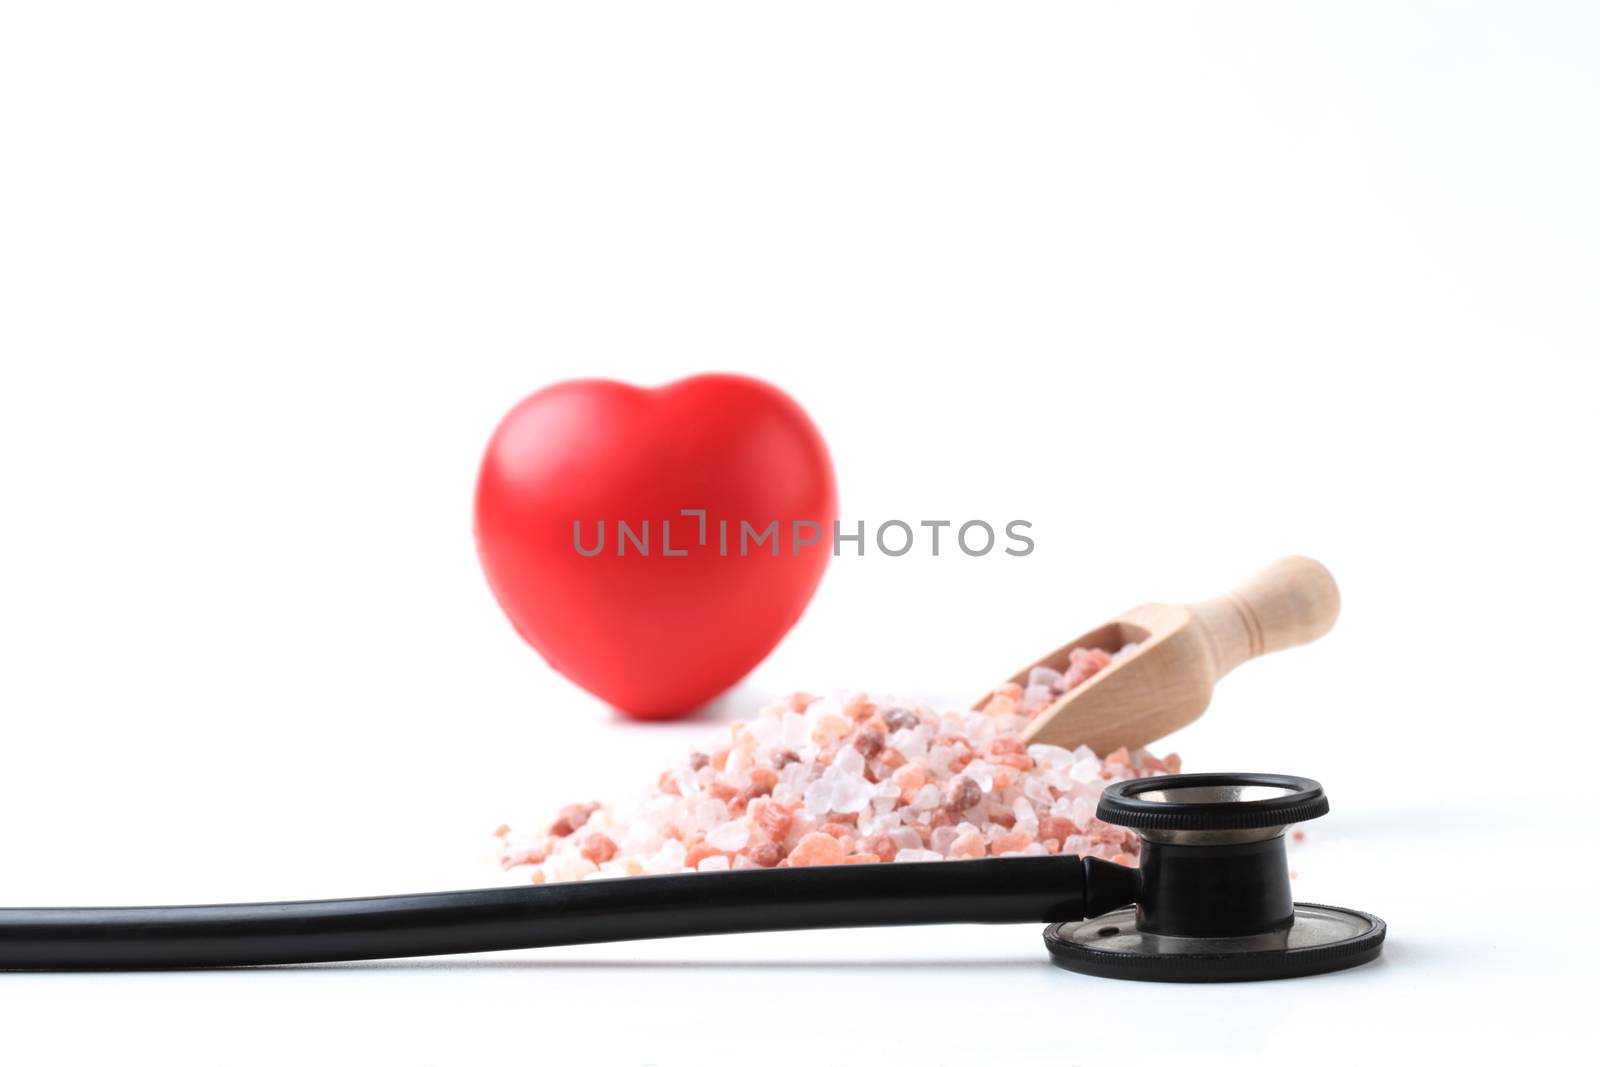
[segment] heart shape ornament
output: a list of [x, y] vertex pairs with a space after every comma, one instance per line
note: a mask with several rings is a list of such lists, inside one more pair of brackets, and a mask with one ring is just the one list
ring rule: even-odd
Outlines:
[[742, 376], [711, 373], [652, 389], [606, 380], [574, 380], [550, 386], [524, 399], [499, 423], [482, 462], [475, 500], [477, 549], [491, 588], [517, 632], [565, 677], [636, 718], [659, 719], [683, 715], [728, 689], [766, 657], [798, 618], [814, 593], [832, 553], [837, 504], [833, 469], [821, 435], [800, 406], [775, 386]]

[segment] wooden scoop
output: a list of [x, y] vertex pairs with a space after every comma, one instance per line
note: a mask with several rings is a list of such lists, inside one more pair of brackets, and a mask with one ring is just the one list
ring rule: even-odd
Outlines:
[[1339, 592], [1331, 574], [1319, 563], [1303, 556], [1283, 558], [1228, 594], [1192, 605], [1146, 604], [1133, 609], [1017, 672], [1009, 681], [1025, 686], [1032, 667], [1045, 666], [1065, 672], [1072, 649], [1094, 647], [1111, 653], [1132, 642], [1141, 645], [1130, 657], [1107, 667], [1042, 710], [1023, 733], [1023, 741], [1074, 747], [1083, 743], [1101, 754], [1148, 744], [1197, 719], [1207, 707], [1216, 681], [1244, 662], [1261, 655], [1313, 641], [1330, 630], [1339, 613]]

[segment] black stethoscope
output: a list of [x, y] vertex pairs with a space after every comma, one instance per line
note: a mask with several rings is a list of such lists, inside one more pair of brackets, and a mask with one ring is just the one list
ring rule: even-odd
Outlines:
[[1143, 840], [1139, 869], [1071, 855], [692, 873], [439, 893], [308, 901], [163, 907], [0, 908], [0, 969], [88, 970], [220, 967], [377, 959], [723, 933], [953, 923], [1050, 923], [1043, 936], [1054, 963], [1079, 973], [1126, 979], [1203, 982], [1298, 977], [1351, 967], [1377, 958], [1387, 929], [1383, 921], [1361, 911], [1293, 902], [1284, 844], [1286, 828], [1329, 811], [1321, 785], [1311, 779], [1273, 774], [1184, 774], [1125, 781], [1106, 788], [1096, 813], [1101, 820], [1137, 831]]

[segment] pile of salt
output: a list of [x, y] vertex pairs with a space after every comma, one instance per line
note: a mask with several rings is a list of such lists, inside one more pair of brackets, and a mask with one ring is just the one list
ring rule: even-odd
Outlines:
[[1179, 759], [1120, 749], [1101, 758], [1089, 749], [1023, 744], [1019, 734], [1048, 703], [1134, 649], [1129, 645], [1113, 655], [1098, 649], [1074, 650], [1065, 673], [1036, 667], [1026, 686], [1002, 685], [980, 712], [954, 711], [937, 714], [914, 702], [876, 702], [862, 693], [840, 699], [797, 694], [762, 709], [754, 720], [734, 722], [630, 805], [570, 804], [546, 831], [530, 834], [499, 828], [501, 865], [536, 883], [613, 876], [825, 864], [954, 860], [988, 856], [1078, 853], [1133, 866], [1138, 860], [1138, 838], [1093, 816], [1101, 792], [1110, 782], [1178, 771]]

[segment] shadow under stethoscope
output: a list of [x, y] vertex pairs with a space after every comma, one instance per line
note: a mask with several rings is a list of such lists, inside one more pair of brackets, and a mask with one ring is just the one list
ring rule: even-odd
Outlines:
[[1049, 973], [1052, 969], [1047, 959], [1020, 956], [1013, 958], [979, 959], [864, 959], [664, 960], [571, 959], [551, 960], [528, 958], [430, 958], [287, 965], [249, 969], [256, 971], [343, 971], [438, 971], [442, 970], [507, 971], [640, 971], [685, 970], [733, 972], [886, 971], [915, 971], [944, 968], [954, 971], [1008, 971]]

